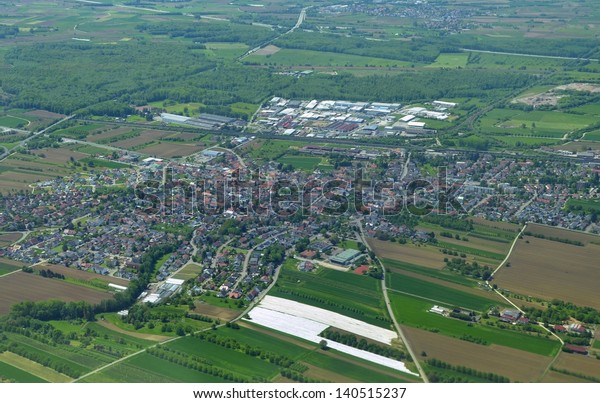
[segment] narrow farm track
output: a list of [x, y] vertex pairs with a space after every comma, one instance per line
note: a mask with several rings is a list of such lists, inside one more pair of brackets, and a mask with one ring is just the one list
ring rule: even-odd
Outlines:
[[[492, 274], [492, 278], [498, 270], [500, 270], [508, 261], [517, 242], [525, 231], [527, 227], [526, 223], [521, 230], [516, 236], [505, 258], [495, 270]], [[553, 360], [549, 363], [544, 371], [541, 375], [538, 380], [539, 382], [548, 373], [560, 355], [562, 349], [558, 349], [558, 351], [555, 356]], [[514, 303], [499, 291], [492, 288], [494, 292], [502, 298], [509, 304], [523, 314], [525, 313], [521, 308]], [[560, 342], [561, 346], [565, 344], [563, 340], [556, 334], [542, 324], [537, 324], [545, 330]], [[490, 286], [489, 281], [486, 280], [486, 285]]]
[[[386, 269], [382, 261], [377, 256], [376, 258], [384, 271], [384, 276], [381, 281], [382, 292], [388, 313], [393, 322], [395, 329], [411, 357], [421, 377], [425, 383], [429, 382], [427, 375], [421, 366], [415, 354], [394, 315], [390, 299], [388, 295], [385, 276]], [[357, 223], [359, 230], [361, 241], [368, 249], [369, 251], [373, 251], [370, 246], [366, 241], [361, 221], [359, 220], [355, 223]]]

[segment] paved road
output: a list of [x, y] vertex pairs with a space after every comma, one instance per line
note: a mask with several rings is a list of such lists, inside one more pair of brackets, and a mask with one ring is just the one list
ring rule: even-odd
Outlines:
[[293, 32], [301, 26], [304, 21], [306, 17], [306, 12], [310, 7], [304, 7], [301, 11], [297, 20], [296, 24], [289, 30], [271, 39], [248, 51], [244, 54], [235, 60], [240, 61], [252, 54], [269, 45], [276, 40], [283, 36]]

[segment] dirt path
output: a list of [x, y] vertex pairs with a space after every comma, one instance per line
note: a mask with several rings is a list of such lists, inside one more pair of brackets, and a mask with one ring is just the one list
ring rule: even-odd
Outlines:
[[127, 331], [106, 320], [100, 320], [96, 323], [110, 330], [123, 334], [137, 338], [145, 340], [161, 342], [172, 338], [168, 336], [155, 335], [139, 333], [137, 332]]

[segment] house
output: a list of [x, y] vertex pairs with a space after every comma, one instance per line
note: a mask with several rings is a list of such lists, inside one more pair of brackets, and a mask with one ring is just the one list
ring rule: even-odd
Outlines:
[[301, 251], [300, 256], [303, 258], [308, 259], [312, 259], [316, 256], [317, 252], [313, 250], [306, 250], [302, 252]]
[[511, 323], [515, 322], [520, 318], [521, 314], [518, 310], [512, 309], [507, 309], [509, 308], [502, 310], [500, 313], [500, 321]]
[[587, 349], [584, 347], [571, 344], [565, 344], [563, 348], [564, 351], [570, 353], [574, 353], [583, 355], [587, 355], [588, 353]]
[[568, 331], [572, 333], [584, 334], [588, 331], [587, 330], [583, 325], [574, 323], [568, 326]]
[[566, 332], [566, 328], [564, 326], [560, 325], [554, 325], [554, 328], [553, 326], [554, 331], [559, 332]]
[[310, 262], [304, 261], [303, 261], [298, 264], [298, 269], [301, 271], [306, 272], [310, 272], [314, 270], [315, 268], [314, 264]]

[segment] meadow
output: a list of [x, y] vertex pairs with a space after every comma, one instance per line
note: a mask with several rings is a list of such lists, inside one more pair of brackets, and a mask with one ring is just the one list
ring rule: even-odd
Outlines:
[[481, 118], [481, 132], [485, 134], [502, 134], [538, 137], [561, 138], [567, 133], [576, 130], [581, 129], [596, 122], [596, 118], [588, 115], [581, 115], [552, 111], [533, 111], [529, 112], [506, 109], [494, 109]]
[[294, 170], [300, 170], [310, 172], [314, 171], [320, 165], [322, 158], [318, 157], [300, 156], [292, 155], [285, 155], [277, 159], [277, 161], [285, 165], [290, 164]]

